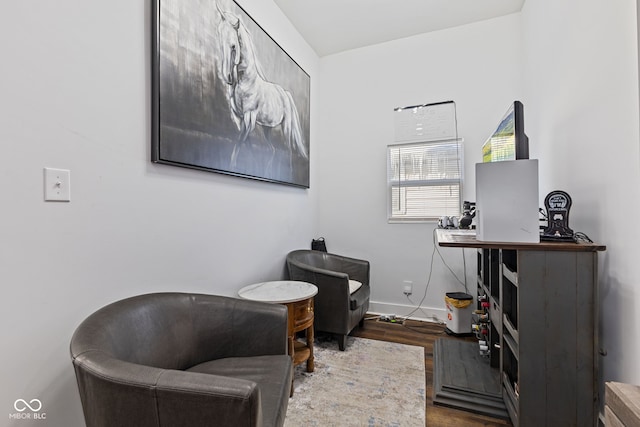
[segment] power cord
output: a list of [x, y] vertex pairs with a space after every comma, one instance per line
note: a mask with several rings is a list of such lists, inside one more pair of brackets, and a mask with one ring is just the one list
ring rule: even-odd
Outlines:
[[[428, 276], [426, 285], [424, 293], [421, 300], [420, 301], [415, 309], [408, 314], [405, 318], [405, 320], [409, 319], [414, 313], [420, 309], [422, 304], [426, 298], [426, 297], [431, 281], [432, 274], [434, 261], [435, 257], [436, 247], [434, 244], [434, 248], [431, 255], [429, 275]], [[434, 231], [434, 237], [435, 235], [435, 229]]]
[[585, 233], [581, 232], [575, 232], [574, 235], [576, 242], [580, 241], [588, 243], [594, 243]]
[[467, 294], [469, 293], [467, 284], [466, 275], [466, 258], [465, 254], [464, 249], [462, 249], [463, 259], [463, 267], [464, 281], [460, 280], [453, 270], [447, 263], [438, 248], [437, 243], [436, 234], [436, 229], [434, 229], [433, 234], [433, 240], [434, 248], [437, 252], [441, 259], [443, 263], [451, 273], [454, 277], [464, 288]]
[[[409, 320], [411, 316], [419, 310], [426, 314], [421, 306], [426, 298], [431, 281], [435, 257], [436, 251], [446, 267], [461, 285], [463, 285], [468, 294], [468, 288], [466, 282], [466, 258], [463, 251], [463, 264], [465, 280], [464, 281], [460, 280], [451, 267], [447, 264], [438, 248], [436, 236], [438, 235], [435, 228], [433, 234], [433, 249], [430, 261], [430, 268], [424, 293], [420, 301], [414, 310], [404, 317], [403, 325], [409, 329], [420, 331], [412, 327], [407, 326], [404, 321]], [[437, 320], [441, 324], [446, 323], [432, 316], [432, 320]], [[413, 305], [413, 302], [407, 294], [407, 298]]]

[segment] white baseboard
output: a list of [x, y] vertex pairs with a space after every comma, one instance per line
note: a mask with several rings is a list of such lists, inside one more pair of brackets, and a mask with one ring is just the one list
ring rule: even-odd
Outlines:
[[379, 303], [381, 302], [370, 301], [368, 313], [376, 315], [394, 315], [400, 317], [404, 317], [409, 316], [410, 319], [440, 323], [445, 323], [446, 315], [446, 310], [443, 308], [421, 307], [416, 310], [416, 306], [399, 304]]

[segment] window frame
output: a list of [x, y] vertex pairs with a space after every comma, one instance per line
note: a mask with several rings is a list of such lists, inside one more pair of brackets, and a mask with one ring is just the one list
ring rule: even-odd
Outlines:
[[[449, 138], [445, 139], [391, 144], [387, 145], [387, 151], [386, 155], [387, 163], [387, 219], [388, 223], [422, 223], [437, 222], [442, 216], [453, 216], [460, 217], [462, 209], [464, 174], [464, 142], [463, 138]], [[422, 147], [432, 147], [438, 145], [445, 145], [455, 146], [457, 156], [454, 157], [457, 163], [457, 177], [434, 178], [428, 179], [423, 177], [418, 179], [399, 179], [393, 176], [394, 172], [392, 165], [392, 159], [391, 150], [396, 149]], [[454, 208], [444, 207], [442, 212], [438, 214], [402, 217], [395, 215], [393, 205], [394, 200], [393, 193], [394, 189], [406, 188], [429, 187], [436, 187], [438, 186], [457, 186], [458, 194]], [[401, 168], [402, 161], [398, 167], [396, 168]], [[447, 171], [443, 168], [442, 173]]]

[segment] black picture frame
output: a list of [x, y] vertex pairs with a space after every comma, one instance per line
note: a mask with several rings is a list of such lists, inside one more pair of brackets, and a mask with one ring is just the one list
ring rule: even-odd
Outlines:
[[156, 163], [190, 168], [300, 187], [309, 189], [310, 111], [310, 76], [234, 0], [152, 0], [152, 135], [151, 160]]

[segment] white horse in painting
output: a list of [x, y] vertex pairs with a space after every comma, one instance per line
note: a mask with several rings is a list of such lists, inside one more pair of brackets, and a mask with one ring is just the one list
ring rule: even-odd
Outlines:
[[290, 166], [293, 170], [293, 162], [294, 148], [303, 158], [308, 158], [300, 126], [299, 117], [292, 95], [280, 86], [266, 80], [255, 55], [254, 47], [249, 32], [237, 16], [223, 11], [216, 5], [221, 17], [218, 29], [218, 34], [220, 45], [222, 79], [229, 87], [228, 93], [229, 101], [234, 118], [241, 132], [240, 137], [233, 150], [231, 157], [231, 166], [235, 168], [240, 148], [257, 124], [263, 127], [265, 138], [271, 149], [271, 157], [266, 167], [271, 166], [276, 149], [270, 139], [270, 130], [280, 125], [290, 156]]

